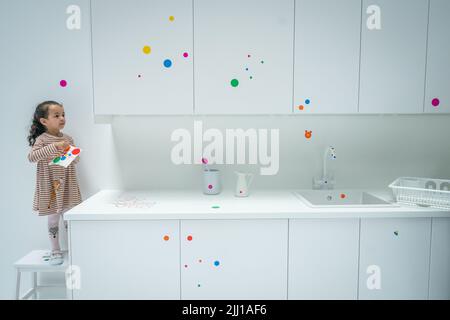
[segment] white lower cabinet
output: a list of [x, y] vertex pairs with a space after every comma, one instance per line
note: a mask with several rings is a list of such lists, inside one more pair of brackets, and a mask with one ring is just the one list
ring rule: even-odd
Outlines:
[[430, 267], [430, 280], [429, 299], [435, 300], [440, 299], [450, 300], [450, 218], [432, 218], [431, 260]]
[[401, 219], [397, 218], [385, 219], [372, 218], [370, 219], [361, 219], [359, 286], [359, 299], [428, 299], [428, 283], [430, 259], [431, 224], [431, 218], [411, 218]]
[[288, 299], [357, 299], [358, 273], [359, 219], [290, 219], [289, 224], [289, 254]]
[[265, 220], [181, 220], [181, 299], [287, 299], [287, 233], [288, 221], [275, 219]]
[[73, 279], [79, 278], [79, 289], [76, 281], [73, 281], [73, 299], [180, 299], [179, 242], [179, 220], [158, 220], [130, 221], [123, 220], [119, 221], [70, 221], [70, 237], [71, 263], [74, 267]]

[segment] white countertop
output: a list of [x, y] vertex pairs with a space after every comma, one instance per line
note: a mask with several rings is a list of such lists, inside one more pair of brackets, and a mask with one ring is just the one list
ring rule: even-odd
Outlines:
[[[450, 211], [423, 207], [401, 206], [378, 208], [371, 207], [319, 208], [312, 208], [303, 203], [293, 192], [298, 190], [254, 190], [249, 197], [241, 198], [235, 197], [232, 191], [224, 191], [218, 195], [204, 195], [201, 191], [191, 190], [102, 190], [75, 207], [65, 213], [65, 220], [143, 220], [166, 219], [277, 219], [310, 218], [375, 218], [390, 217], [394, 218], [417, 217], [450, 217]], [[393, 202], [391, 190], [364, 190], [369, 191], [385, 200]], [[132, 198], [140, 199], [133, 203]], [[118, 202], [119, 199], [131, 200]]]

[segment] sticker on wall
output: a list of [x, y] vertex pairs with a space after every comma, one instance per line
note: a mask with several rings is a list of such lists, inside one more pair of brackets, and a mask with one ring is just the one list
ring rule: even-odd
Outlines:
[[147, 45], [145, 45], [142, 49], [143, 53], [148, 55], [149, 54], [151, 53], [151, 47]]
[[170, 239], [168, 235], [166, 235], [163, 237], [164, 241], [168, 241]]
[[432, 106], [437, 107], [439, 106], [440, 102], [441, 101], [437, 98], [433, 98], [435, 99], [432, 99]]
[[62, 81], [61, 79], [59, 83], [61, 87], [66, 87], [67, 85], [67, 81], [63, 79]]
[[188, 52], [184, 52], [183, 55], [184, 58], [188, 58], [189, 56]]
[[176, 19], [175, 18], [174, 16], [169, 16], [169, 21], [172, 22]]
[[163, 63], [164, 67], [169, 68], [172, 66], [172, 61], [169, 59], [165, 59]]
[[60, 156], [56, 157], [51, 161], [50, 160], [49, 165], [59, 165], [66, 168], [77, 158], [81, 151], [81, 149], [77, 147], [72, 146], [68, 146], [64, 151], [64, 154]]
[[305, 134], [304, 134], [306, 139], [310, 139], [312, 135], [312, 131], [305, 130]]
[[238, 79], [232, 79], [230, 82], [230, 83], [232, 87], [236, 87], [240, 84], [239, 83]]
[[297, 108], [297, 109], [301, 111], [305, 110], [305, 106], [312, 107], [310, 106], [311, 100], [309, 99], [305, 99], [303, 104], [298, 105]]
[[214, 266], [218, 267], [220, 264], [221, 263], [217, 260], [215, 261], [214, 262]]

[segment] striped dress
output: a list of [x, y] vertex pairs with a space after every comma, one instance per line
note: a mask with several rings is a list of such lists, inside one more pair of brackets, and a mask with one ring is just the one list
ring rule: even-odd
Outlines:
[[74, 147], [74, 142], [72, 138], [66, 134], [60, 133], [58, 137], [47, 133], [42, 133], [36, 140], [28, 156], [29, 162], [37, 162], [36, 186], [33, 204], [33, 210], [37, 212], [41, 216], [58, 213], [63, 213], [82, 202], [79, 187], [77, 180], [75, 164], [79, 162], [79, 156], [66, 168], [59, 165], [48, 165], [50, 161], [61, 154], [57, 149], [54, 143], [66, 140]]

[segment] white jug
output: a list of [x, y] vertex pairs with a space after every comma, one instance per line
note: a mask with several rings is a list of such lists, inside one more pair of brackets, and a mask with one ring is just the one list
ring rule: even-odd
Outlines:
[[[235, 193], [235, 196], [240, 197], [247, 197], [249, 194], [249, 188], [252, 182], [253, 178], [253, 174], [249, 173], [235, 172], [237, 176], [237, 181]], [[249, 178], [249, 180], [246, 179]]]

